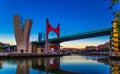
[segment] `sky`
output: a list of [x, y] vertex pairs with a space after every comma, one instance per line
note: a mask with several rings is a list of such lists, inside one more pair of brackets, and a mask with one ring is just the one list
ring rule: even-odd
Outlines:
[[[86, 32], [101, 29], [108, 28], [112, 27], [111, 21], [112, 21], [114, 17], [112, 13], [113, 11], [108, 9], [108, 8], [110, 4], [109, 2], [105, 2], [105, 0], [0, 0], [0, 42], [8, 43], [12, 45], [15, 44], [14, 32], [13, 21], [13, 15], [18, 14], [24, 19], [22, 20], [28, 19], [32, 19], [33, 21], [31, 33], [30, 37], [30, 41], [35, 41], [39, 39], [37, 39], [39, 31], [40, 32], [44, 32], [45, 33], [46, 18], [48, 18], [50, 22], [50, 24], [54, 27], [56, 27], [59, 22], [60, 24], [60, 36], [70, 35], [73, 34]], [[71, 41], [61, 43], [61, 46], [66, 47], [75, 47], [82, 48], [86, 46], [92, 45], [96, 45], [105, 43], [105, 42], [109, 41], [109, 36], [101, 36], [103, 37], [99, 37], [86, 39]], [[50, 32], [49, 37], [49, 38], [53, 36], [52, 35], [55, 37], [57, 37], [54, 33]]]

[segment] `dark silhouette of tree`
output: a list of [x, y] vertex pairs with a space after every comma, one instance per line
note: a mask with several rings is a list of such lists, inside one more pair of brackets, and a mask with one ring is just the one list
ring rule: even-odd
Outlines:
[[4, 47], [0, 45], [0, 51], [2, 51]]
[[118, 4], [120, 1], [118, 0], [106, 0], [104, 1], [108, 1], [112, 4], [109, 6], [109, 9], [112, 9], [114, 5]]

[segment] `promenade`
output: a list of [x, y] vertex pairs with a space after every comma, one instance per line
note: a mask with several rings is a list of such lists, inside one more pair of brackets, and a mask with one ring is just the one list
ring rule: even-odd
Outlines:
[[49, 54], [41, 53], [0, 53], [0, 58], [25, 58], [38, 57], [50, 57], [61, 56], [68, 55], [65, 53], [47, 53]]

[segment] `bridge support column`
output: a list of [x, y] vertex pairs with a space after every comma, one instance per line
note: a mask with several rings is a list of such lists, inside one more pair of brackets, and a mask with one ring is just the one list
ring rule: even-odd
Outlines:
[[48, 17], [46, 20], [46, 49], [45, 51], [46, 55], [49, 51], [48, 50], [50, 49], [48, 43], [49, 45], [48, 40], [48, 35], [50, 31], [54, 31], [57, 35], [59, 39], [60, 35], [60, 24], [58, 22], [58, 26], [55, 28], [52, 27], [49, 22]]

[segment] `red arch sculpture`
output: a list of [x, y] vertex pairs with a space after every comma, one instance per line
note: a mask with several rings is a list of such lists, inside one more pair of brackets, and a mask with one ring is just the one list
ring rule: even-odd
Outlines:
[[46, 20], [46, 28], [47, 32], [46, 30], [47, 38], [50, 31], [54, 31], [57, 35], [59, 39], [60, 36], [60, 24], [58, 24], [56, 28], [53, 28], [50, 24], [48, 18]]
[[60, 36], [60, 24], [57, 24], [59, 25], [55, 28], [52, 27], [49, 22], [48, 17], [46, 20], [46, 55], [48, 52], [48, 35], [50, 31], [54, 31], [57, 35], [59, 39]]

